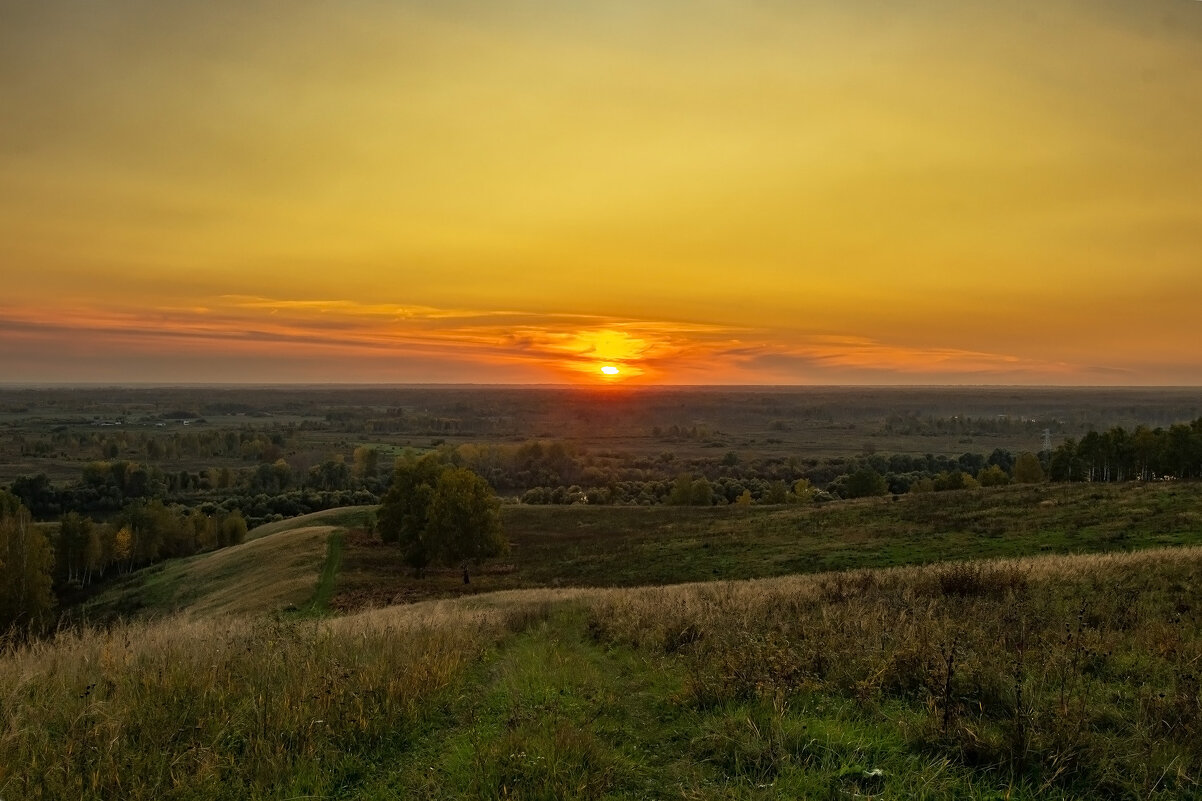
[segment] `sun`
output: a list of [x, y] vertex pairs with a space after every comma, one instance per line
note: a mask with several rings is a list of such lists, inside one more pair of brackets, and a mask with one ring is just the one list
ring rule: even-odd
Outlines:
[[600, 370], [604, 375], [609, 376], [615, 376], [621, 373], [618, 367], [608, 364], [601, 367]]

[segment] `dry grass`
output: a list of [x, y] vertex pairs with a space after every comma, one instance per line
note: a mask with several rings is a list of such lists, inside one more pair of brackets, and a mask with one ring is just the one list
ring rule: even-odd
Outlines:
[[[475, 661], [565, 604], [586, 610], [583, 624], [600, 650], [636, 648], [644, 672], [668, 665], [685, 676], [671, 703], [693, 710], [708, 729], [677, 744], [704, 764], [752, 766], [755, 782], [805, 768], [812, 737], [802, 732], [814, 699], [835, 699], [866, 726], [902, 739], [911, 754], [1027, 788], [1024, 796], [1186, 798], [1202, 789], [1202, 701], [1198, 681], [1202, 642], [1195, 605], [1202, 592], [1202, 547], [1087, 556], [1060, 556], [641, 589], [520, 590], [391, 608], [320, 621], [185, 616], [59, 636], [0, 655], [0, 798], [286, 798], [344, 794], [438, 725], [439, 698]], [[482, 729], [472, 735], [490, 749], [501, 733]], [[562, 627], [545, 629], [550, 637], [582, 640]], [[555, 666], [540, 662], [529, 681]], [[751, 728], [724, 729], [745, 718]]]
[[691, 672], [684, 696], [700, 711], [747, 703], [785, 704], [816, 696], [844, 698], [870, 719], [885, 720], [904, 731], [912, 747], [970, 768], [999, 772], [1035, 787], [1099, 797], [1191, 797], [1202, 790], [1202, 617], [1196, 607], [1202, 594], [1202, 547], [1101, 555], [1048, 557], [916, 567], [686, 587], [652, 588], [610, 594], [594, 604], [589, 625], [597, 642], [627, 645], [683, 661]]
[[106, 632], [63, 633], [54, 638], [3, 654], [0, 684], [0, 797], [30, 799], [87, 798], [239, 798], [330, 793], [348, 773], [360, 769], [357, 755], [385, 743], [402, 743], [413, 734], [423, 701], [447, 685], [463, 666], [512, 629], [524, 627], [544, 611], [544, 606], [515, 600], [473, 605], [432, 603], [372, 612], [333, 620], [307, 623], [235, 618], [201, 621], [191, 617], [120, 626]]
[[326, 555], [328, 536], [337, 529], [332, 526], [310, 526], [286, 530], [227, 548], [163, 564], [135, 574], [130, 583], [116, 585], [91, 602], [88, 612], [94, 618], [106, 617], [114, 611], [126, 615], [183, 612], [199, 617], [267, 613], [290, 606], [299, 606], [311, 598]]

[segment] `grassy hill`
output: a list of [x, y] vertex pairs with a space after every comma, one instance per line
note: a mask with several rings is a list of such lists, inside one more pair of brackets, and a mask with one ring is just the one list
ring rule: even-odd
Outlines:
[[304, 605], [312, 599], [330, 548], [331, 536], [341, 529], [331, 525], [302, 525], [291, 529], [285, 529], [230, 547], [182, 559], [166, 561], [138, 571], [117, 581], [85, 604], [78, 615], [85, 619], [104, 620], [117, 616], [150, 616], [183, 611], [200, 617], [229, 614], [248, 615]]
[[749, 578], [992, 557], [1012, 557], [1044, 553], [1090, 553], [1170, 545], [1202, 544], [1202, 485], [1173, 483], [1149, 485], [1037, 485], [876, 498], [814, 506], [680, 507], [507, 506], [503, 510], [505, 530], [512, 544], [511, 553], [487, 566], [464, 588], [458, 570], [434, 571], [424, 580], [412, 579], [397, 550], [363, 537], [349, 536], [332, 603], [345, 610], [438, 597], [525, 587], [658, 585], [685, 582]]
[[[96, 600], [98, 609], [179, 615], [72, 633], [0, 652], [0, 797], [102, 799], [480, 798], [905, 799], [1190, 799], [1202, 790], [1202, 485], [1162, 484], [1115, 487], [1039, 486], [875, 499], [817, 507], [675, 508], [506, 507], [512, 554], [462, 585], [457, 571], [410, 579], [395, 550], [362, 530], [371, 510], [339, 510], [273, 525], [239, 546], [141, 571]], [[334, 616], [302, 614], [394, 601], [413, 602]]]
[[281, 532], [307, 526], [335, 526], [339, 527], [358, 526], [365, 526], [375, 507], [345, 507], [325, 510], [269, 523], [255, 527], [248, 532], [245, 538], [247, 542]]
[[220, 617], [129, 624], [106, 632], [69, 633], [0, 655], [0, 705], [7, 721], [0, 738], [0, 793], [27, 799], [457, 798], [930, 799], [1196, 798], [1202, 790], [1202, 711], [1197, 668], [1202, 659], [1197, 599], [1202, 596], [1202, 548], [1173, 548], [1112, 555], [1058, 556], [635, 589], [527, 590], [408, 605], [321, 620]]
[[502, 509], [512, 552], [474, 572], [471, 585], [464, 586], [459, 569], [431, 569], [425, 579], [414, 579], [395, 547], [384, 545], [365, 531], [375, 509], [366, 507], [327, 510], [252, 529], [243, 545], [141, 570], [106, 589], [84, 609], [90, 619], [192, 610], [201, 614], [267, 612], [293, 606], [317, 612], [331, 607], [344, 611], [445, 597], [533, 587], [633, 586], [748, 578], [1046, 553], [1093, 553], [1172, 545], [1202, 544], [1202, 484], [1024, 486], [847, 501], [820, 506], [746, 507], [661, 507], [507, 506]]

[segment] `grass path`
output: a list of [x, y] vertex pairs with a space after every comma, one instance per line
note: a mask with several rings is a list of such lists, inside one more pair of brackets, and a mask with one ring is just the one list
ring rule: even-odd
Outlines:
[[297, 611], [302, 616], [316, 616], [328, 613], [330, 601], [334, 593], [337, 575], [341, 566], [345, 537], [345, 530], [337, 529], [329, 534], [325, 559], [321, 570], [313, 597]]
[[[689, 678], [688, 660], [653, 658], [634, 650], [596, 645], [588, 635], [585, 613], [570, 605], [510, 639], [462, 678], [432, 712], [426, 729], [405, 752], [380, 759], [381, 772], [349, 794], [370, 799], [696, 799], [1003, 798], [1004, 788], [982, 787], [980, 775], [974, 781], [965, 770], [909, 749], [888, 715], [866, 717], [847, 702], [818, 697], [803, 705], [754, 701], [701, 710], [682, 701], [682, 691]], [[1010, 798], [1033, 797], [1023, 792], [1011, 792]]]
[[665, 760], [666, 751], [654, 745], [684, 737], [683, 710], [669, 702], [682, 680], [679, 672], [652, 670], [637, 653], [602, 650], [584, 637], [584, 614], [577, 608], [567, 607], [511, 639], [465, 676], [463, 682], [446, 695], [435, 716], [436, 725], [363, 797], [400, 799], [654, 797], [666, 784], [693, 783], [692, 772]]

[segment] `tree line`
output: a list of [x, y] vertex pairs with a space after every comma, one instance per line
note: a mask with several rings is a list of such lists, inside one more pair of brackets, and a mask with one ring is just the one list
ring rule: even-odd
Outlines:
[[1051, 479], [1057, 481], [1089, 481], [1118, 482], [1134, 480], [1146, 481], [1163, 478], [1182, 479], [1202, 478], [1202, 417], [1188, 423], [1174, 424], [1167, 428], [1138, 426], [1130, 432], [1121, 427], [1113, 427], [1103, 432], [1091, 431], [1078, 440], [1069, 438], [1051, 452], [1048, 458], [1048, 471]]
[[59, 595], [85, 588], [109, 573], [127, 574], [133, 570], [163, 560], [234, 545], [244, 541], [248, 524], [238, 510], [209, 514], [201, 510], [167, 505], [160, 500], [134, 500], [109, 521], [98, 521], [77, 512], [66, 512], [56, 526], [35, 522], [30, 510], [12, 493], [0, 489], [0, 635], [35, 630], [51, 622]]

